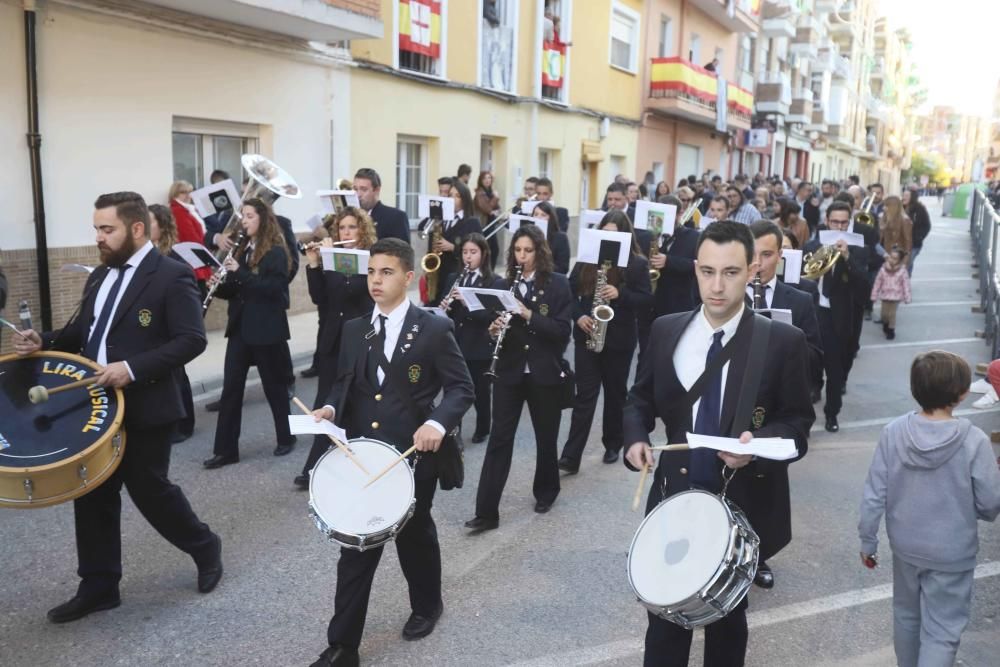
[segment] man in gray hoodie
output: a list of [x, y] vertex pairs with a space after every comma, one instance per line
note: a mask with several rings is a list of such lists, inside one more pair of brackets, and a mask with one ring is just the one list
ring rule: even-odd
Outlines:
[[1000, 473], [987, 435], [965, 419], [953, 417], [952, 412], [968, 393], [972, 373], [964, 359], [948, 352], [934, 351], [918, 355], [911, 366], [911, 391], [922, 410], [899, 417], [884, 428], [874, 454], [861, 503], [859, 529], [862, 562], [868, 567], [875, 567], [880, 519], [886, 514], [886, 527], [893, 556], [894, 648], [900, 667], [953, 666], [961, 635], [969, 620], [972, 584], [978, 546], [977, 519], [992, 521], [1000, 514]]

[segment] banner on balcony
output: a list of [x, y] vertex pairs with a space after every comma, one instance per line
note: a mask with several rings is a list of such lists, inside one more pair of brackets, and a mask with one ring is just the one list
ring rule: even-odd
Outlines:
[[650, 85], [651, 91], [676, 91], [697, 99], [707, 104], [714, 104], [717, 100], [718, 83], [715, 75], [707, 70], [678, 57], [654, 58], [651, 62], [651, 68]]
[[716, 130], [720, 132], [726, 132], [728, 128], [728, 115], [727, 94], [728, 90], [726, 81], [722, 77], [718, 77], [716, 109]]
[[735, 112], [748, 116], [752, 115], [753, 100], [753, 96], [750, 92], [731, 83], [727, 85], [728, 91], [728, 104], [730, 109]]
[[557, 88], [561, 88], [563, 82], [566, 46], [564, 43], [553, 41], [543, 41], [543, 48], [542, 79], [542, 85]]
[[399, 0], [399, 48], [405, 51], [434, 58], [440, 57], [441, 35], [441, 0]]

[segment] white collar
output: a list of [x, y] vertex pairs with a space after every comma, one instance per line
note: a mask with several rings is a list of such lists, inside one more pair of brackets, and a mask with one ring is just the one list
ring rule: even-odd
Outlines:
[[409, 299], [404, 299], [398, 306], [388, 313], [384, 313], [378, 304], [375, 305], [370, 322], [374, 324], [380, 315], [387, 317], [387, 326], [401, 326], [410, 305]]
[[698, 319], [701, 325], [707, 334], [712, 335], [721, 329], [724, 333], [724, 338], [729, 339], [734, 335], [744, 311], [745, 306], [741, 303], [740, 310], [729, 320], [720, 327], [713, 327], [706, 317], [704, 304], [700, 309]]

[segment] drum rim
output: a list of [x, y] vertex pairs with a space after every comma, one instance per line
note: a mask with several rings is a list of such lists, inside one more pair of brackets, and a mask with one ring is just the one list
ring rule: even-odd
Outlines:
[[667, 605], [649, 600], [643, 596], [637, 588], [632, 576], [631, 565], [635, 544], [642, 530], [658, 508], [670, 500], [686, 494], [703, 494], [714, 498], [722, 505], [731, 524], [735, 523], [729, 499], [702, 489], [689, 489], [671, 495], [664, 499], [648, 512], [636, 530], [629, 547], [626, 563], [626, 572], [630, 587], [640, 603], [648, 608], [667, 609], [673, 606], [678, 606], [694, 598], [698, 598], [708, 585], [716, 580], [725, 561], [719, 563], [713, 575], [693, 594], [671, 605]]
[[[113, 391], [116, 395], [117, 403], [114, 417], [111, 425], [100, 438], [84, 449], [59, 461], [39, 466], [25, 467], [14, 467], [0, 465], [0, 474], [34, 474], [63, 467], [69, 462], [73, 462], [86, 458], [94, 452], [111, 442], [115, 436], [123, 431], [122, 426], [124, 419], [124, 393], [121, 388], [104, 387]], [[100, 371], [100, 366], [88, 358], [70, 353], [58, 351], [41, 351], [26, 355], [18, 355], [13, 353], [0, 356], [0, 363], [8, 361], [25, 359], [55, 357], [73, 361], [83, 365], [92, 371]], [[120, 463], [121, 456], [117, 457]]]

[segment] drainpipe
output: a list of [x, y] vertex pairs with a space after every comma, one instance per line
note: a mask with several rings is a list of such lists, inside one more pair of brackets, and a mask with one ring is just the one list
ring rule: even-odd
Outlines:
[[35, 231], [36, 259], [38, 278], [42, 330], [52, 331], [52, 309], [50, 291], [49, 263], [45, 221], [45, 213], [40, 153], [41, 139], [39, 128], [36, 44], [36, 0], [24, 0], [24, 24], [26, 79], [26, 93], [28, 109], [28, 131], [26, 136], [29, 149]]

